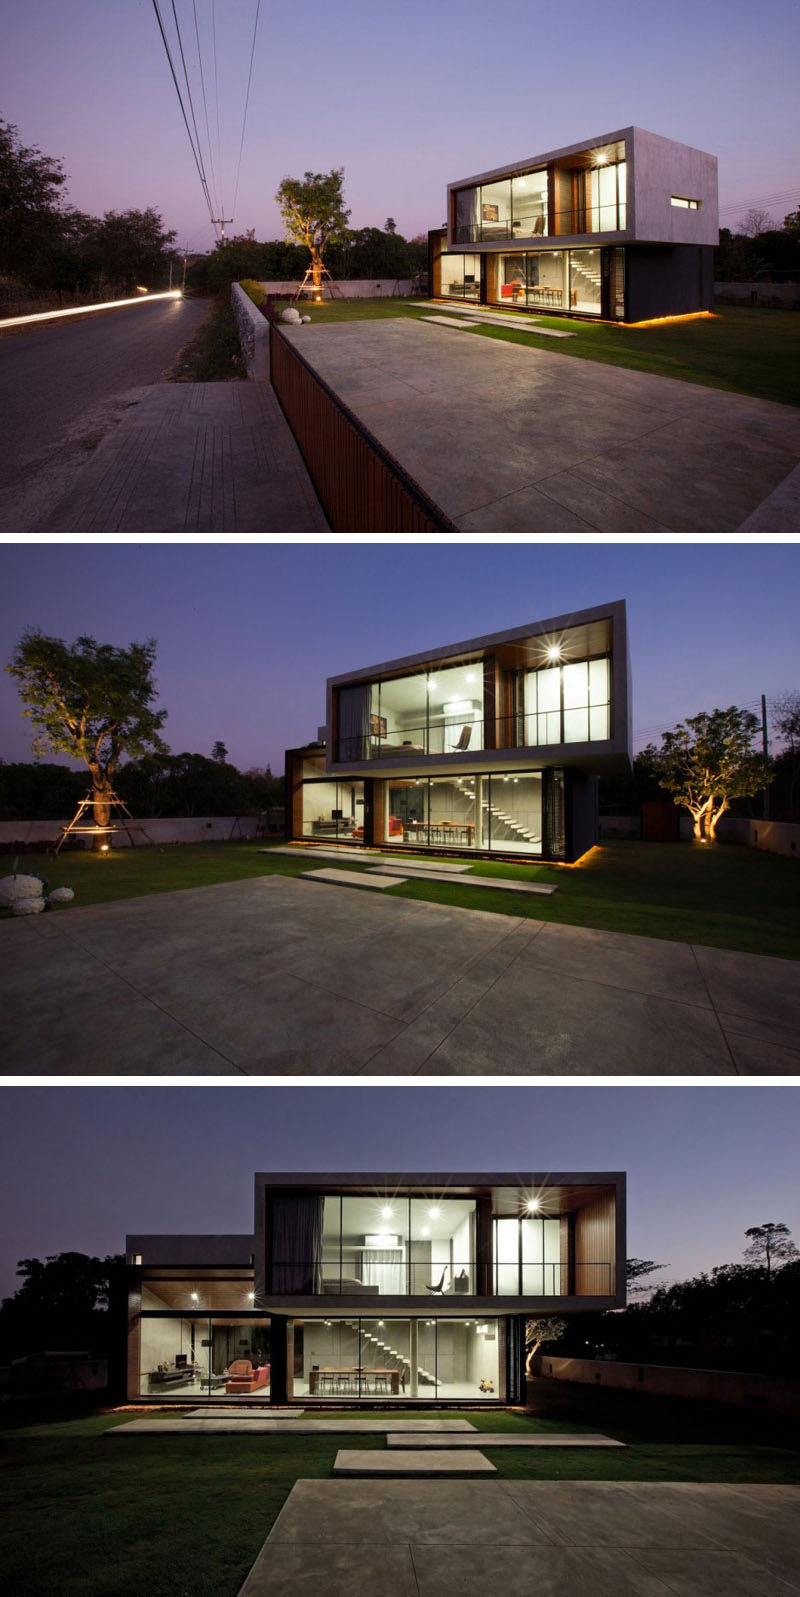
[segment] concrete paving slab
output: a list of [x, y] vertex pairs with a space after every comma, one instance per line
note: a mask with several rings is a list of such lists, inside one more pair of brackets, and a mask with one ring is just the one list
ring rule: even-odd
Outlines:
[[202, 1413], [202, 1417], [182, 1415], [140, 1418], [127, 1421], [104, 1432], [105, 1436], [132, 1435], [217, 1434], [285, 1434], [290, 1430], [292, 1435], [337, 1435], [394, 1434], [405, 1430], [416, 1434], [474, 1432], [474, 1428], [465, 1420], [403, 1420], [393, 1417], [356, 1419], [338, 1418], [334, 1415], [311, 1419], [294, 1419], [290, 1425], [267, 1413], [250, 1417], [243, 1414], [227, 1415]]
[[[558, 891], [554, 885], [515, 881], [509, 878], [493, 877], [485, 877], [474, 874], [465, 879], [466, 885], [482, 888], [498, 889], [532, 895], [549, 896]], [[421, 868], [392, 865], [379, 865], [369, 867], [372, 874], [390, 874], [396, 877], [403, 873], [406, 877], [447, 881], [449, 878], [447, 873], [438, 871], [432, 867]]]
[[266, 383], [165, 383], [130, 391], [123, 418], [101, 443], [69, 490], [37, 531], [50, 533], [231, 535], [329, 532], [329, 528], [304, 463], [272, 388]]
[[376, 890], [382, 890], [399, 884], [396, 880], [377, 879], [372, 875], [365, 875], [352, 871], [337, 870], [336, 868], [323, 868], [302, 872], [303, 880], [335, 884], [346, 887], [357, 887]]
[[474, 1449], [466, 1453], [442, 1448], [433, 1452], [417, 1450], [409, 1450], [393, 1453], [374, 1450], [342, 1449], [338, 1451], [333, 1468], [333, 1476], [338, 1477], [356, 1476], [367, 1478], [377, 1476], [405, 1477], [412, 1476], [436, 1477], [441, 1476], [483, 1475], [496, 1473], [496, 1466]]
[[470, 328], [474, 325], [472, 321], [447, 315], [433, 315], [420, 318], [423, 323], [433, 323], [457, 329]]
[[[460, 529], [495, 534], [517, 530], [530, 533], [664, 531], [726, 534], [734, 532], [791, 476], [800, 461], [800, 413], [797, 409], [647, 373], [564, 357], [534, 338], [522, 345], [484, 338], [449, 340], [446, 328], [406, 318], [303, 328], [303, 356]], [[300, 336], [290, 328], [285, 335], [293, 343]]]
[[[244, 881], [64, 910], [54, 915], [0, 921], [0, 1055], [3, 1075], [78, 1074], [470, 1074], [797, 1074], [800, 1030], [796, 962], [546, 923], [529, 916], [503, 915], [336, 887], [273, 874]], [[116, 1015], [112, 1038], [106, 1025], [109, 1011]]]
[[[687, 1504], [701, 1503], [707, 1518], [683, 1536], [676, 1505], [660, 1511], [672, 1498], [661, 1484], [592, 1483], [587, 1493], [574, 1483], [514, 1482], [495, 1480], [365, 1480], [297, 1481], [241, 1591], [240, 1597], [296, 1597], [316, 1587], [333, 1597], [453, 1597], [527, 1597], [540, 1592], [546, 1597], [719, 1597], [720, 1591], [739, 1597], [787, 1597], [800, 1591], [800, 1575], [784, 1513], [798, 1520], [800, 1488], [755, 1487], [753, 1501], [768, 1513], [758, 1543], [742, 1545], [726, 1525], [721, 1533], [713, 1514], [737, 1490], [745, 1503], [748, 1489], [715, 1486], [674, 1488]], [[588, 1537], [581, 1510], [587, 1507], [600, 1528]]]
[[474, 1435], [461, 1437], [441, 1437], [410, 1434], [405, 1436], [387, 1436], [387, 1446], [397, 1448], [416, 1447], [422, 1449], [436, 1448], [440, 1446], [455, 1448], [471, 1447], [490, 1448], [624, 1448], [625, 1444], [600, 1434], [540, 1433], [521, 1433], [476, 1431]]
[[[362, 861], [371, 868], [379, 864], [389, 866], [396, 870], [407, 870], [405, 865], [398, 865], [397, 858], [383, 854], [378, 850], [371, 850], [355, 848], [335, 849], [324, 849], [313, 844], [313, 850], [289, 845], [277, 848], [258, 851], [265, 854], [273, 853], [310, 861], [317, 858], [336, 859], [348, 858]], [[412, 862], [415, 871], [422, 873], [463, 874], [471, 869], [472, 861], [468, 859], [464, 861], [425, 861], [414, 858]]]
[[189, 1410], [182, 1417], [186, 1419], [223, 1418], [240, 1417], [245, 1420], [251, 1418], [261, 1419], [267, 1417], [275, 1421], [293, 1421], [301, 1417], [305, 1412], [303, 1408], [281, 1409], [268, 1409], [242, 1406], [238, 1407], [206, 1407]]

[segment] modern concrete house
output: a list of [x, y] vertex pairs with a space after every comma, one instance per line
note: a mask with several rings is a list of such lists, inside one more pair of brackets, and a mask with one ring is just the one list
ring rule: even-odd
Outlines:
[[226, 1236], [128, 1236], [127, 1241], [127, 1399], [131, 1401], [284, 1404], [396, 1402], [419, 1405], [517, 1402], [524, 1396], [525, 1320], [532, 1316], [605, 1311], [625, 1305], [625, 1177], [622, 1173], [372, 1174], [255, 1174], [253, 1234]]
[[629, 127], [450, 183], [447, 193], [447, 226], [429, 234], [429, 286], [433, 298], [629, 323], [713, 310], [713, 249], [719, 238], [717, 157], [637, 127]]
[[597, 776], [628, 769], [631, 747], [629, 666], [624, 600], [360, 669], [327, 680], [327, 722], [315, 744], [286, 753], [287, 838], [308, 843], [470, 854], [476, 857], [574, 861], [597, 841]]

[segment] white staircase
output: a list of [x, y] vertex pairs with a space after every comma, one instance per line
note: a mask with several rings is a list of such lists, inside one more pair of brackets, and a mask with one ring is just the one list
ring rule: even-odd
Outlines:
[[[384, 1362], [383, 1367], [387, 1369], [397, 1369], [401, 1377], [401, 1383], [405, 1389], [405, 1381], [410, 1381], [411, 1369], [409, 1361], [404, 1355], [372, 1333], [359, 1328], [357, 1321], [347, 1319], [343, 1323], [359, 1335], [360, 1343], [360, 1354], [366, 1350], [372, 1355], [379, 1355]], [[417, 1385], [435, 1385], [435, 1376], [418, 1364], [417, 1369]], [[358, 1360], [363, 1365], [363, 1357]]]
[[491, 835], [493, 844], [498, 841], [524, 841], [532, 845], [541, 844], [541, 837], [522, 825], [521, 823], [494, 804], [484, 800], [482, 806], [485, 820], [488, 814], [491, 818]]

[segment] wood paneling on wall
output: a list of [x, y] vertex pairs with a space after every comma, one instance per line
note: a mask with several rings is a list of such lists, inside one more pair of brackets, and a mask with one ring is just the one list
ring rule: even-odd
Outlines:
[[575, 1246], [576, 1296], [605, 1296], [614, 1292], [615, 1240], [615, 1208], [614, 1193], [610, 1191], [577, 1212], [575, 1218]]

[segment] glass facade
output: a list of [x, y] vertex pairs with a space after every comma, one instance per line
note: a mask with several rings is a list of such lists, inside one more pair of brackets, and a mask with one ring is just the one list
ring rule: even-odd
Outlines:
[[555, 168], [554, 185], [559, 198], [554, 215], [550, 214], [548, 198], [548, 172], [543, 168], [455, 191], [453, 199], [453, 238], [457, 245], [480, 244], [558, 235], [625, 231], [627, 223], [627, 167], [625, 161], [604, 161], [599, 151], [594, 166], [587, 169]]
[[374, 759], [420, 754], [448, 754], [483, 748], [483, 666], [481, 660], [372, 684], [363, 690], [369, 693], [369, 733], [367, 757]]
[[[467, 773], [451, 778], [421, 778], [389, 780], [385, 785], [384, 830], [376, 843], [408, 846], [490, 850], [508, 853], [542, 854], [543, 848], [546, 777], [552, 783], [558, 772], [524, 771], [491, 774]], [[556, 857], [564, 853], [563, 836], [560, 845], [556, 836]]]
[[351, 1398], [458, 1400], [498, 1400], [500, 1388], [499, 1325], [497, 1319], [428, 1317], [419, 1319], [355, 1316], [344, 1319], [318, 1319], [294, 1322], [295, 1351], [294, 1397]]
[[224, 1280], [217, 1277], [181, 1279], [174, 1276], [143, 1281], [141, 1289], [141, 1311], [139, 1319], [138, 1395], [151, 1400], [169, 1398], [228, 1399], [255, 1394], [268, 1398], [270, 1387], [270, 1319], [253, 1311], [252, 1273], [246, 1277]]
[[[499, 303], [553, 311], [567, 310], [583, 314], [600, 316], [602, 312], [602, 251], [596, 248], [539, 251], [500, 255], [497, 289]], [[613, 282], [608, 312], [611, 319], [622, 319], [624, 315], [624, 251], [610, 251]]]
[[464, 254], [444, 254], [441, 258], [441, 293], [443, 297], [476, 302], [480, 299], [480, 256], [466, 253]]
[[553, 744], [608, 740], [611, 735], [611, 662], [608, 656], [597, 659], [564, 663], [525, 673], [524, 693], [525, 711], [525, 745], [531, 747]]
[[494, 1293], [499, 1296], [558, 1296], [568, 1294], [568, 1269], [566, 1260], [562, 1261], [562, 1220], [526, 1216], [494, 1219]]
[[349, 839], [364, 841], [364, 781], [311, 780], [302, 783], [302, 836], [318, 839]]
[[475, 1203], [473, 1199], [387, 1197], [385, 1201], [374, 1196], [328, 1196], [324, 1198], [322, 1233], [322, 1270], [317, 1277], [322, 1295], [385, 1296], [448, 1296], [475, 1292]]

